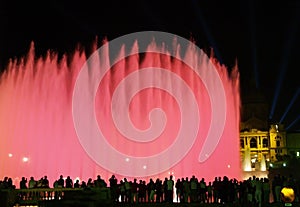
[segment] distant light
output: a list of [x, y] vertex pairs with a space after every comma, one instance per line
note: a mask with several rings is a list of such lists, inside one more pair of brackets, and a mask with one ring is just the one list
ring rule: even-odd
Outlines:
[[28, 162], [29, 160], [29, 158], [27, 157], [23, 157], [22, 161], [24, 162]]
[[144, 164], [143, 169], [147, 169], [147, 166], [145, 165]]
[[286, 163], [283, 163], [283, 167], [286, 167]]
[[273, 167], [273, 165], [274, 164], [270, 163], [270, 167]]
[[128, 158], [126, 158], [125, 161], [128, 162], [131, 160]]
[[230, 163], [227, 167], [230, 168], [231, 168], [231, 167]]
[[9, 152], [8, 157], [12, 157], [14, 155], [10, 153]]
[[298, 157], [299, 157], [300, 154], [298, 150], [296, 153], [297, 158]]

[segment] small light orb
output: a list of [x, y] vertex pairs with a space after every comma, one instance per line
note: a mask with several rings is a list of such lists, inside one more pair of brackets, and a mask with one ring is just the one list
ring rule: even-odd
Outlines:
[[284, 187], [283, 189], [282, 187], [281, 194], [281, 200], [286, 203], [292, 203], [294, 201], [295, 197], [294, 190], [292, 188], [288, 187]]
[[24, 162], [28, 162], [29, 160], [29, 158], [27, 157], [23, 157], [22, 160]]

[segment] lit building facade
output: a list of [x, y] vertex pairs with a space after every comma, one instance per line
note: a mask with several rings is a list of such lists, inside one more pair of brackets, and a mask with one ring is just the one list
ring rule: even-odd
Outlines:
[[248, 91], [241, 94], [246, 94], [242, 98], [240, 130], [240, 153], [243, 172], [256, 172], [267, 171], [271, 167], [285, 167], [286, 163], [285, 161], [293, 157], [300, 158], [300, 133], [295, 133], [287, 134], [283, 124], [271, 123], [268, 119], [269, 105], [264, 96], [256, 87], [249, 87]]
[[[270, 129], [267, 131], [261, 131], [257, 129], [253, 129], [246, 131], [240, 132], [240, 146], [241, 160], [243, 164], [243, 171], [266, 171], [271, 164], [272, 167], [272, 163], [283, 161], [288, 154], [287, 140], [286, 133], [282, 125], [275, 124], [270, 126]], [[249, 153], [248, 157], [245, 153]], [[250, 164], [251, 168], [248, 168]]]

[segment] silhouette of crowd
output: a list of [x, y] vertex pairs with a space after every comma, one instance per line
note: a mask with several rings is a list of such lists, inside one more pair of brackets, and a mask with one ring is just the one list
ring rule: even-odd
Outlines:
[[[110, 198], [112, 202], [135, 203], [171, 203], [175, 202], [186, 203], [235, 203], [244, 206], [250, 206], [255, 205], [259, 207], [268, 205], [272, 197], [273, 202], [281, 202], [281, 188], [286, 187], [294, 188], [295, 194], [295, 202], [298, 202], [300, 183], [291, 175], [287, 177], [279, 174], [271, 180], [268, 178], [260, 178], [253, 176], [245, 180], [239, 181], [235, 179], [230, 179], [226, 176], [221, 177], [217, 177], [212, 181], [207, 182], [204, 178], [199, 179], [194, 176], [173, 180], [173, 176], [171, 175], [163, 180], [158, 178], [155, 180], [151, 178], [148, 182], [134, 178], [132, 181], [125, 178], [118, 180], [114, 174], [106, 182], [99, 174], [96, 179], [89, 178], [87, 182], [78, 180], [73, 181], [69, 175], [64, 179], [62, 174], [53, 184], [53, 189], [80, 189], [85, 190], [97, 188], [102, 189], [109, 189]], [[49, 182], [47, 176], [45, 176], [36, 181], [33, 176], [28, 180], [23, 176], [19, 184], [19, 189], [50, 188]], [[11, 178], [6, 177], [0, 181], [0, 189], [17, 189]], [[55, 194], [54, 199], [62, 195]]]

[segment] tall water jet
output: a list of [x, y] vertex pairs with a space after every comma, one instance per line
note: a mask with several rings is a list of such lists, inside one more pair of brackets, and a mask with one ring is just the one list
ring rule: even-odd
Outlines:
[[[193, 43], [175, 35], [158, 32], [143, 32], [128, 35], [103, 44], [99, 49], [95, 43], [92, 55], [88, 57], [86, 53], [78, 49], [72, 54], [66, 54], [62, 59], [58, 59], [58, 53], [50, 52], [43, 57], [36, 57], [33, 44], [25, 58], [11, 61], [2, 75], [0, 85], [0, 136], [1, 140], [0, 151], [0, 177], [8, 176], [17, 181], [22, 176], [39, 178], [46, 175], [52, 183], [61, 175], [69, 176], [86, 180], [100, 175], [106, 180], [114, 173], [120, 180], [125, 176], [130, 178], [135, 177], [144, 178], [155, 177], [166, 178], [171, 173], [178, 178], [196, 176], [212, 180], [217, 176], [240, 177], [239, 140], [239, 118], [240, 112], [239, 75], [237, 66], [230, 71], [213, 57], [209, 57]], [[144, 41], [147, 36], [150, 41]]]
[[248, 147], [246, 150], [245, 148], [243, 163], [243, 170], [246, 171], [252, 171], [251, 161], [251, 157], [250, 150]]
[[262, 156], [260, 164], [260, 171], [266, 171], [266, 162], [265, 157], [262, 153]]

